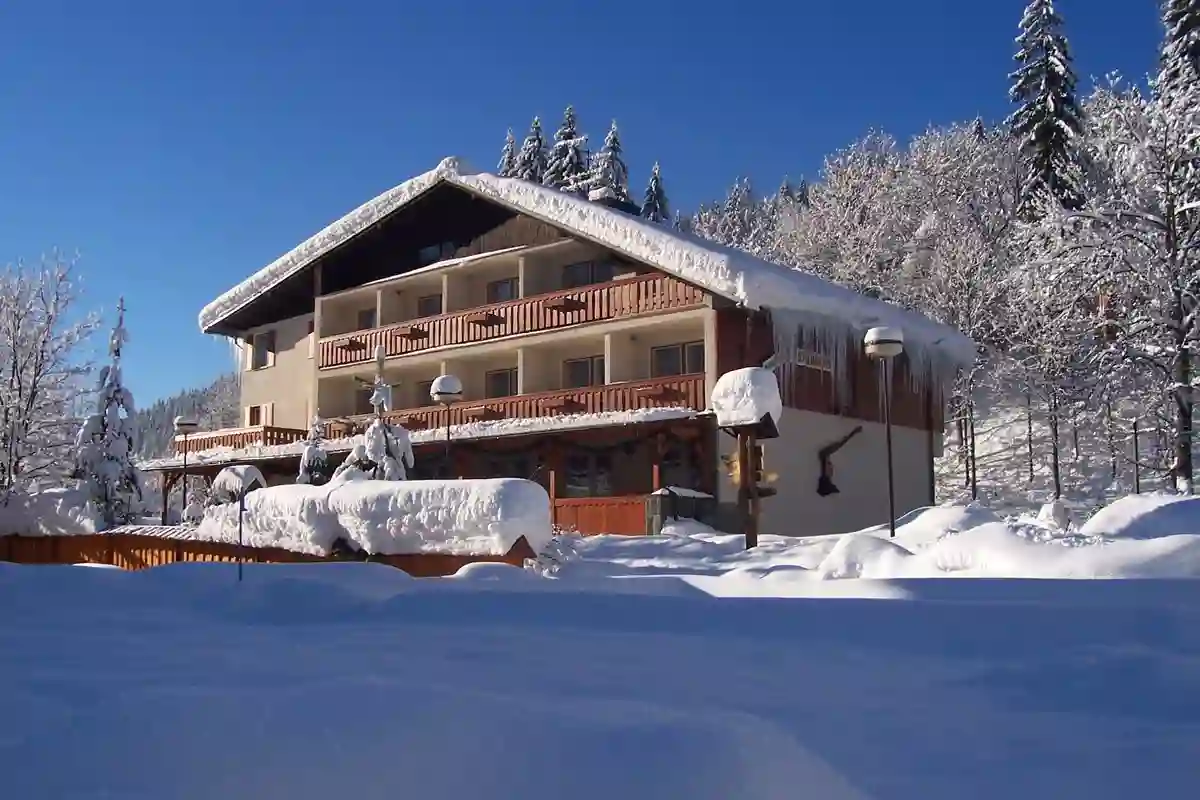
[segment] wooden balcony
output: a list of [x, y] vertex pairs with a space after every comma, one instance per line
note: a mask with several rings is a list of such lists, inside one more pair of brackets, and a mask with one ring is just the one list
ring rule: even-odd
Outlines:
[[699, 307], [705, 303], [705, 293], [700, 289], [663, 274], [654, 274], [541, 295], [408, 321], [398, 324], [321, 339], [319, 343], [318, 365], [321, 370], [369, 362], [373, 359], [377, 347], [382, 345], [389, 358], [435, 348], [484, 342], [511, 336], [544, 332], [584, 324]]
[[[225, 429], [214, 431], [191, 433], [186, 438], [186, 448], [189, 453], [223, 447], [236, 448], [243, 448], [255, 446], [270, 446], [288, 444], [305, 439], [309, 433], [305, 430], [267, 426], [252, 426], [248, 427]], [[176, 435], [174, 439], [174, 451], [178, 456], [184, 453], [184, 436]]]
[[[463, 401], [449, 406], [449, 424], [458, 425], [473, 422], [546, 417], [567, 414], [626, 411], [657, 407], [684, 407], [702, 411], [707, 405], [704, 374], [687, 375], [619, 383], [581, 389], [559, 390], [492, 399]], [[387, 418], [411, 430], [444, 427], [447, 423], [447, 409], [432, 406], [389, 412]], [[364, 429], [371, 419], [371, 414], [350, 418], [354, 432]]]

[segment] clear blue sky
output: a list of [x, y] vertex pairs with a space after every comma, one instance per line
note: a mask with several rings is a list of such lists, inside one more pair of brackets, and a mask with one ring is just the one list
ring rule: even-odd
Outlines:
[[[581, 0], [365, 0], [343, 3], [268, 0], [8, 0], [0, 6], [0, 262], [35, 259], [52, 248], [79, 253], [87, 305], [111, 310], [122, 292], [130, 309], [126, 377], [141, 404], [211, 378], [229, 365], [226, 346], [197, 332], [196, 313], [212, 298], [356, 205], [454, 153], [491, 170], [509, 125], [520, 137], [536, 112], [552, 133], [565, 105], [574, 103], [585, 131], [600, 137], [613, 117], [619, 121], [637, 194], [657, 158], [672, 202], [685, 208], [721, 194], [737, 175], [749, 175], [765, 192], [786, 174], [815, 176], [823, 156], [874, 127], [905, 138], [933, 123], [1005, 117], [1013, 40], [1025, 0], [884, 0], [585, 2]], [[1059, 0], [1081, 77], [1117, 70], [1138, 79], [1152, 69], [1160, 33], [1155, 0]]]

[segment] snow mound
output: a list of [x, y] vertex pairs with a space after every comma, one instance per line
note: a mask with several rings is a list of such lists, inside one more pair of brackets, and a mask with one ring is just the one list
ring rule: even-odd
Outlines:
[[267, 482], [261, 471], [255, 465], [233, 465], [222, 469], [214, 479], [210, 489], [211, 496], [221, 502], [235, 502], [243, 493], [267, 487]]
[[97, 533], [103, 526], [87, 493], [82, 488], [66, 487], [55, 487], [27, 494], [15, 492], [10, 497], [7, 505], [0, 506], [0, 535], [46, 536], [55, 535], [74, 535]]
[[1200, 497], [1161, 494], [1128, 495], [1100, 510], [1080, 528], [1080, 533], [1128, 539], [1148, 539], [1179, 534], [1200, 534]]
[[781, 420], [783, 407], [777, 378], [772, 371], [759, 367], [749, 367], [731, 371], [720, 376], [714, 386], [711, 397], [711, 406], [716, 415], [717, 426], [726, 427], [757, 424], [768, 416], [776, 425]]
[[[242, 523], [244, 544], [256, 547], [278, 547], [300, 552], [327, 554], [339, 538], [371, 554], [406, 554], [427, 552], [502, 555], [523, 535], [535, 551], [549, 541], [552, 535], [549, 497], [540, 485], [528, 480], [506, 479], [423, 481], [389, 481], [367, 480], [335, 481], [320, 487], [301, 484], [260, 489], [247, 495]], [[226, 505], [209, 508], [194, 535], [197, 539], [238, 542], [238, 506]]]
[[912, 555], [910, 551], [888, 539], [864, 533], [842, 535], [837, 543], [817, 568], [817, 573], [820, 577], [829, 579], [866, 578], [874, 577], [871, 573], [894, 574], [902, 560]]

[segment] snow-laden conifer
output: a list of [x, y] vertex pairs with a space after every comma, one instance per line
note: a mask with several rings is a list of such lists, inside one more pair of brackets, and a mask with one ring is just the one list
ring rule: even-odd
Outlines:
[[534, 117], [530, 130], [523, 142], [520, 150], [517, 154], [513, 168], [511, 177], [533, 182], [540, 183], [546, 169], [546, 152], [540, 118]]
[[1082, 114], [1075, 95], [1076, 82], [1062, 19], [1056, 11], [1052, 0], [1031, 0], [1021, 20], [1016, 59], [1020, 67], [1010, 75], [1013, 82], [1009, 98], [1019, 106], [1006, 122], [1020, 144], [1024, 167], [1022, 182], [1022, 213], [1028, 220], [1044, 205], [1044, 197], [1051, 197], [1066, 209], [1079, 209], [1085, 202], [1077, 141], [1082, 129]]
[[128, 338], [124, 323], [124, 300], [118, 303], [118, 320], [111, 334], [109, 345], [110, 363], [101, 369], [98, 379], [94, 412], [86, 417], [77, 435], [74, 477], [81, 481], [105, 528], [131, 522], [139, 510], [142, 497], [140, 475], [132, 460], [135, 449], [133, 418], [135, 411], [133, 396], [122, 384], [121, 362], [122, 348]]
[[513, 177], [516, 165], [517, 152], [515, 139], [511, 127], [507, 132], [501, 155], [497, 167], [497, 175], [500, 177]]
[[659, 162], [654, 163], [645, 192], [640, 214], [645, 218], [653, 222], [662, 224], [670, 220], [668, 200], [662, 180]]
[[554, 142], [547, 157], [546, 168], [542, 177], [542, 183], [553, 188], [572, 190], [584, 177], [588, 170], [586, 150], [587, 137], [578, 132], [577, 119], [573, 107], [567, 106], [561, 125], [554, 135]]

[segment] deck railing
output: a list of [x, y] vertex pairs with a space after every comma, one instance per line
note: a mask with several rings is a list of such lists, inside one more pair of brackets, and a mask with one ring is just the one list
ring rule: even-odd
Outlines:
[[[287, 444], [303, 440], [309, 435], [306, 430], [261, 425], [192, 433], [186, 435], [186, 448], [188, 452], [195, 452], [223, 447], [239, 449], [254, 446], [271, 446]], [[174, 439], [174, 450], [176, 454], [183, 454], [185, 437], [177, 434]]]
[[576, 325], [698, 307], [704, 305], [705, 295], [701, 289], [662, 274], [653, 274], [513, 300], [321, 339], [318, 346], [318, 367], [322, 369], [365, 363], [374, 358], [377, 347], [382, 346], [388, 358], [440, 347], [477, 343], [517, 335], [551, 331]]
[[[549, 391], [494, 399], [461, 401], [446, 408], [434, 406], [392, 411], [386, 417], [411, 430], [446, 426], [448, 417], [451, 425], [508, 419], [537, 418], [568, 414], [631, 411], [646, 408], [679, 406], [700, 411], [706, 407], [705, 377], [702, 373], [626, 382], [576, 389]], [[355, 430], [361, 430], [371, 420], [371, 415], [359, 415], [346, 419]]]

